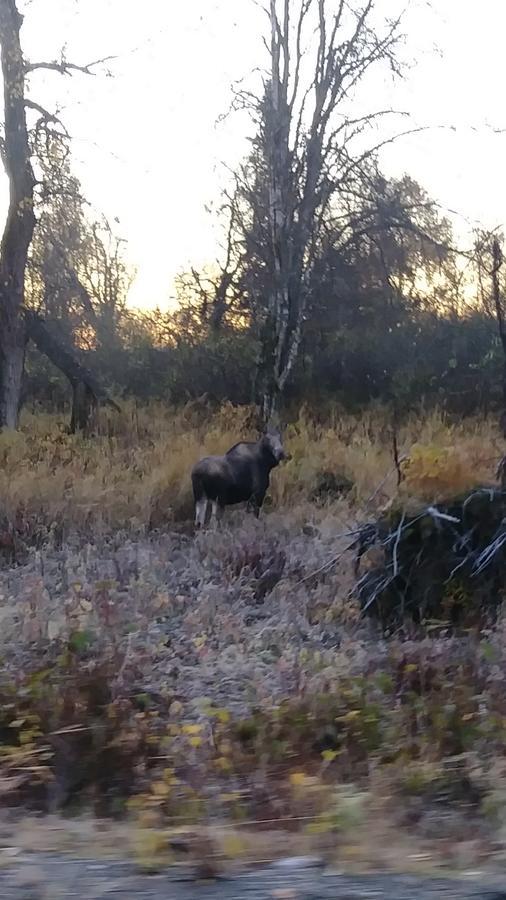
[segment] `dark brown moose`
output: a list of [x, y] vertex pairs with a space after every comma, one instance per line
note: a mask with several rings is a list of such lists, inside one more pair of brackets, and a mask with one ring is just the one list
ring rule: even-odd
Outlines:
[[211, 522], [217, 523], [218, 514], [227, 506], [246, 502], [258, 518], [269, 484], [271, 470], [277, 466], [285, 457], [280, 431], [269, 427], [257, 442], [240, 442], [235, 445], [223, 456], [212, 456], [204, 458], [195, 465], [191, 474], [195, 507], [195, 524], [197, 528], [204, 526], [209, 503], [211, 506]]

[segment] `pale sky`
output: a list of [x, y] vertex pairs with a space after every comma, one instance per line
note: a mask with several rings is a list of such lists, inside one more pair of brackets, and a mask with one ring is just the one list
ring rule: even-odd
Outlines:
[[[27, 59], [58, 59], [64, 44], [68, 60], [83, 63], [111, 54], [119, 56], [110, 66], [113, 77], [76, 75], [71, 78], [41, 73], [32, 75], [30, 96], [51, 108], [60, 105], [62, 118], [73, 136], [74, 168], [91, 203], [110, 218], [119, 217], [119, 234], [128, 240], [128, 261], [138, 269], [130, 300], [142, 306], [167, 305], [175, 273], [189, 264], [199, 265], [216, 257], [219, 232], [216, 215], [206, 212], [205, 205], [216, 199], [227, 176], [223, 164], [235, 165], [247, 148], [248, 118], [232, 114], [224, 124], [215, 124], [231, 103], [230, 85], [266, 62], [262, 44], [263, 16], [251, 0], [81, 0], [19, 0], [26, 17], [21, 34]], [[414, 62], [403, 82], [394, 85], [380, 77], [368, 86], [368, 103], [375, 108], [387, 105], [412, 112], [412, 125], [435, 126], [425, 133], [405, 138], [384, 150], [381, 158], [386, 175], [412, 174], [443, 207], [458, 211], [462, 230], [466, 220], [493, 227], [506, 221], [506, 135], [492, 130], [506, 128], [506, 72], [503, 64], [506, 23], [506, 0], [435, 0], [431, 8], [422, 1], [406, 20], [408, 30], [406, 56]], [[379, 0], [378, 6], [387, 13], [397, 6], [397, 0]], [[390, 132], [407, 127], [403, 122], [390, 127]]]

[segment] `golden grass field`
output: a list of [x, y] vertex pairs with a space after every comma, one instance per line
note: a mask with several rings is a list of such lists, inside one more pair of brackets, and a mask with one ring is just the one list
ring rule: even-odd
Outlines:
[[[19, 433], [0, 433], [0, 511], [13, 518], [19, 510], [47, 521], [62, 520], [67, 528], [90, 526], [101, 529], [156, 527], [192, 518], [192, 502], [189, 476], [192, 464], [205, 454], [224, 452], [239, 439], [254, 439], [251, 410], [226, 406], [212, 416], [192, 407], [176, 411], [156, 403], [140, 407], [132, 402], [123, 402], [121, 415], [102, 413], [101, 433], [91, 440], [68, 435], [61, 416], [24, 414]], [[274, 507], [280, 511], [294, 510], [307, 502], [321, 472], [331, 472], [346, 476], [354, 483], [349, 501], [359, 510], [374, 493], [374, 506], [383, 503], [396, 493], [391, 427], [382, 408], [356, 418], [335, 414], [324, 424], [318, 423], [305, 411], [286, 427], [284, 441], [291, 458], [272, 474], [270, 496]], [[411, 416], [398, 431], [399, 454], [411, 457], [404, 469], [403, 495], [430, 501], [485, 483], [494, 482], [497, 465], [504, 452], [503, 442], [494, 421], [478, 419], [450, 424], [440, 412]]]

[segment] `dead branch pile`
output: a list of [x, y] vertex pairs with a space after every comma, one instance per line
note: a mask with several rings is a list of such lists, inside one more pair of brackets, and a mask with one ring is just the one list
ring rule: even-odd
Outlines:
[[389, 630], [408, 620], [425, 625], [443, 623], [465, 626], [480, 624], [494, 616], [504, 597], [506, 585], [506, 489], [483, 488], [446, 503], [423, 508], [409, 515], [401, 509], [391, 510], [376, 522], [363, 526], [359, 538], [357, 560], [357, 590], [363, 613], [378, 620], [385, 629]]

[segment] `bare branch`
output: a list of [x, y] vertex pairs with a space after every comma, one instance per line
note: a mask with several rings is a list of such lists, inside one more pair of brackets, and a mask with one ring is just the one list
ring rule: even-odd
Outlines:
[[43, 61], [32, 63], [27, 61], [24, 66], [25, 74], [28, 74], [38, 70], [46, 70], [58, 72], [58, 73], [71, 76], [75, 71], [89, 75], [96, 75], [95, 68], [109, 62], [117, 59], [118, 57], [114, 55], [107, 56], [83, 65], [68, 62], [62, 54], [61, 60], [47, 61]]
[[51, 122], [59, 125], [64, 129], [63, 123], [56, 113], [51, 113], [40, 104], [27, 98], [26, 97], [24, 102], [26, 107], [39, 113], [40, 117], [39, 122], [43, 122], [47, 123]]
[[294, 104], [298, 95], [300, 76], [300, 66], [303, 54], [301, 43], [304, 21], [314, 0], [305, 0], [302, 4], [297, 25], [295, 48], [295, 66], [292, 95], [289, 104], [290, 112], [293, 111]]

